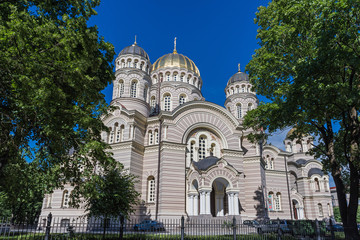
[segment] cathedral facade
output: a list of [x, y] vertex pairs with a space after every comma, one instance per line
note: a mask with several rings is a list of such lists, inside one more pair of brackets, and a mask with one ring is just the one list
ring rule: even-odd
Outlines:
[[[201, 92], [203, 82], [198, 68], [192, 60], [174, 50], [151, 63], [148, 54], [136, 43], [121, 50], [115, 62], [116, 70], [111, 105], [117, 107], [102, 119], [111, 131], [102, 133], [102, 139], [111, 145], [114, 158], [123, 164], [128, 171], [138, 177], [136, 188], [141, 194], [142, 204], [138, 206], [134, 216], [141, 218], [172, 218], [184, 215], [190, 218], [217, 218], [233, 216], [243, 220], [248, 219], [280, 218], [285, 219], [321, 219], [333, 215], [328, 176], [322, 172], [322, 163], [305, 153], [311, 148], [313, 139], [308, 136], [298, 140], [290, 140], [291, 130], [284, 141], [286, 152], [268, 144], [252, 144], [246, 137], [252, 130], [242, 128], [242, 121], [247, 112], [257, 107], [258, 101], [247, 74], [238, 70], [228, 81], [225, 89], [226, 101], [223, 107], [205, 100]], [[76, 217], [83, 214], [83, 209], [70, 209], [69, 204], [70, 186], [66, 186], [63, 190], [58, 189], [45, 197], [41, 216], [45, 218], [50, 211], [54, 216], [69, 217]]]

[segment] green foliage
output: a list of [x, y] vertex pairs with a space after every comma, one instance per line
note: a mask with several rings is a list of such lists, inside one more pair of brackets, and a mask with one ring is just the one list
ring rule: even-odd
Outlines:
[[[319, 143], [311, 150], [316, 157], [321, 158], [325, 169], [332, 173], [338, 192], [343, 195], [347, 188], [352, 196], [350, 204], [346, 206], [345, 198], [341, 198], [341, 213], [344, 224], [350, 224], [355, 233], [356, 222], [353, 213], [357, 208], [358, 190], [358, 182], [360, 166], [360, 123], [359, 118], [360, 96], [360, 19], [358, 12], [360, 1], [356, 0], [280, 0], [270, 2], [267, 7], [260, 7], [255, 21], [259, 26], [257, 38], [259, 39], [260, 48], [256, 50], [252, 59], [246, 68], [249, 72], [251, 81], [258, 93], [268, 98], [272, 103], [261, 103], [259, 107], [251, 111], [245, 116], [244, 125], [250, 128], [267, 130], [270, 134], [277, 130], [296, 125], [296, 129], [292, 134], [291, 138], [300, 138], [305, 134], [310, 134], [319, 139]], [[348, 238], [359, 238], [355, 235]], [[256, 139], [255, 135], [248, 138]]]
[[140, 194], [135, 190], [135, 186], [136, 180], [134, 176], [119, 168], [115, 168], [104, 172], [102, 175], [97, 175], [93, 177], [91, 183], [87, 186], [92, 189], [85, 191], [89, 194], [85, 195], [87, 201], [85, 208], [88, 216], [92, 217], [117, 218], [121, 216], [127, 217], [134, 211], [133, 207], [139, 203], [139, 198]]
[[[333, 207], [333, 211], [335, 220], [337, 222], [341, 222], [341, 219], [339, 207]], [[357, 223], [360, 223], [360, 210], [359, 208], [357, 212], [356, 219]]]
[[[96, 13], [94, 7], [99, 5], [100, 0], [76, 0], [72, 1], [60, 0], [55, 1], [29, 0], [0, 1], [0, 145], [0, 192], [17, 195], [11, 196], [12, 201], [23, 202], [28, 195], [19, 190], [26, 179], [47, 177], [34, 192], [34, 196], [54, 187], [60, 187], [65, 182], [69, 182], [76, 187], [73, 196], [78, 196], [84, 189], [84, 181], [90, 179], [96, 165], [105, 168], [115, 164], [107, 145], [101, 141], [100, 132], [107, 129], [99, 118], [109, 110], [101, 92], [114, 78], [112, 62], [114, 54], [114, 47], [98, 35], [97, 26], [87, 27], [87, 20]], [[32, 173], [24, 169], [25, 161], [34, 163]], [[83, 172], [78, 169], [80, 165], [84, 168]], [[37, 207], [29, 202], [27, 206]], [[79, 203], [73, 199], [73, 204]]]

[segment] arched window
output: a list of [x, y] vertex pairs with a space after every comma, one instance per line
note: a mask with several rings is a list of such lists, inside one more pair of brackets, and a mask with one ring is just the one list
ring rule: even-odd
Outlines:
[[317, 178], [314, 179], [315, 183], [315, 191], [320, 191], [320, 186], [319, 179]]
[[177, 73], [174, 73], [173, 77], [173, 81], [177, 81]]
[[274, 158], [271, 158], [270, 161], [270, 167], [269, 165], [270, 168], [268, 169], [274, 170]]
[[242, 85], [242, 90], [240, 91], [245, 92], [245, 85]]
[[270, 211], [274, 211], [274, 202], [273, 204], [274, 200], [274, 196], [273, 192], [269, 192], [268, 197], [268, 210]]
[[149, 140], [149, 145], [152, 145], [153, 143], [153, 135], [152, 131], [150, 131], [148, 132]]
[[47, 194], [46, 208], [51, 208], [52, 202], [52, 194]]
[[194, 151], [195, 146], [195, 142], [193, 141], [191, 141], [190, 146], [190, 160], [193, 161], [194, 161], [194, 153], [195, 149]]
[[328, 215], [329, 216], [333, 215], [331, 214], [331, 210], [330, 203], [327, 203], [327, 207]]
[[303, 152], [302, 142], [299, 140], [296, 142], [297, 151], [301, 153], [302, 152]]
[[275, 211], [280, 211], [281, 209], [281, 194], [279, 191], [274, 198]]
[[157, 129], [154, 131], [155, 139], [155, 144], [158, 144], [159, 142], [159, 133]]
[[252, 110], [252, 103], [249, 103], [248, 106], [248, 111]]
[[170, 94], [165, 94], [164, 97], [164, 111], [171, 111], [171, 98]]
[[180, 77], [180, 81], [183, 82], [184, 82], [184, 77], [183, 73]]
[[168, 74], [170, 73], [166, 74], [166, 81], [170, 81], [170, 74]]
[[124, 129], [124, 125], [121, 125], [121, 126], [117, 128], [116, 135], [116, 142], [120, 142], [123, 141], [123, 135]]
[[140, 68], [141, 70], [145, 70], [142, 68], [144, 67], [144, 63], [142, 62], [141, 61]]
[[328, 182], [327, 178], [324, 177], [323, 179], [324, 189], [327, 193], [329, 190], [328, 186]]
[[64, 190], [63, 195], [62, 204], [62, 208], [68, 208], [69, 206], [70, 199], [69, 201], [69, 199], [70, 195], [69, 197], [69, 192], [68, 190]]
[[137, 94], [137, 81], [132, 81], [131, 86], [130, 97], [131, 97], [135, 98]]
[[146, 85], [144, 88], [143, 96], [145, 101], [147, 101], [147, 96], [148, 88]]
[[190, 78], [192, 77], [188, 76], [187, 79], [187, 83], [190, 84]]
[[147, 198], [148, 202], [151, 203], [155, 202], [155, 180], [154, 176], [149, 176], [147, 180], [148, 185]]
[[131, 60], [129, 59], [127, 63], [127, 67], [131, 67]]
[[216, 148], [216, 144], [214, 143], [212, 143], [210, 149], [210, 156], [217, 156]]
[[179, 100], [179, 105], [181, 105], [185, 103], [186, 101], [186, 97], [184, 95], [180, 95]]
[[150, 103], [151, 109], [151, 113], [154, 113], [155, 111], [156, 105], [156, 101], [155, 96], [152, 96], [151, 99]]
[[323, 210], [322, 205], [320, 202], [318, 205], [319, 217], [323, 217]]
[[125, 66], [125, 61], [123, 60], [122, 59], [121, 64], [122, 68], [126, 67]]
[[205, 136], [201, 136], [199, 139], [199, 157], [198, 159], [199, 161], [203, 159], [204, 157], [205, 159], [206, 149], [206, 138]]
[[125, 81], [121, 80], [119, 82], [119, 89], [118, 87], [119, 91], [119, 97], [122, 97], [124, 93], [124, 82]]
[[114, 142], [114, 130], [111, 128], [109, 128], [110, 132], [109, 139], [108, 141], [110, 144]]
[[237, 115], [238, 119], [241, 119], [242, 117], [242, 106], [239, 102], [237, 105]]
[[137, 69], [138, 64], [137, 60], [136, 62], [135, 60], [133, 65], [135, 69], [136, 67]]

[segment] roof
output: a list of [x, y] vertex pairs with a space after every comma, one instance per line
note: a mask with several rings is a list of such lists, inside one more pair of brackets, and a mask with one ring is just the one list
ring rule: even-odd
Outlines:
[[194, 165], [196, 169], [201, 170], [206, 170], [210, 167], [216, 164], [220, 159], [214, 156], [209, 156], [203, 159], [198, 162], [193, 162], [193, 166]]
[[315, 174], [317, 174], [321, 176], [325, 175], [324, 174], [322, 170], [318, 168], [311, 168], [308, 172], [308, 177], [310, 177]]
[[307, 165], [305, 164], [309, 161], [303, 159], [300, 159], [296, 160], [296, 163], [302, 165]]

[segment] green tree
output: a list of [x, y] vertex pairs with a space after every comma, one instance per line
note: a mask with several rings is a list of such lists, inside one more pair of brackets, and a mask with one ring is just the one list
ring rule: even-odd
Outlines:
[[[300, 137], [304, 134], [311, 134], [319, 138], [319, 144], [313, 147], [313, 154], [321, 158], [325, 167], [332, 175], [337, 188], [341, 218], [344, 226], [347, 239], [358, 239], [359, 235], [356, 226], [356, 214], [358, 206], [359, 164], [360, 123], [359, 118], [360, 96], [360, 40], [359, 36], [360, 28], [360, 20], [359, 16], [360, 0], [277, 0], [269, 3], [267, 7], [260, 7], [255, 21], [259, 26], [257, 37], [260, 45], [247, 67], [252, 82], [258, 93], [268, 98], [271, 102], [262, 104], [256, 109], [247, 114], [244, 124], [255, 129], [263, 128], [271, 133], [278, 129], [296, 125], [296, 130], [292, 137]], [[345, 193], [348, 188], [351, 197], [347, 205]], [[348, 182], [345, 177], [349, 175]]]
[[[72, 1], [62, 0], [20, 0], [16, 1], [4, 0], [0, 2], [0, 165], [0, 191], [9, 190], [4, 179], [12, 178], [15, 184], [19, 175], [12, 175], [10, 170], [24, 164], [25, 159], [28, 162], [34, 161], [37, 166], [37, 174], [52, 174], [51, 183], [59, 186], [67, 181], [76, 186], [85, 179], [90, 179], [96, 165], [106, 167], [115, 164], [109, 152], [107, 144], [101, 141], [100, 132], [106, 129], [100, 118], [107, 110], [107, 105], [101, 92], [114, 78], [112, 62], [114, 54], [114, 50], [112, 45], [99, 36], [96, 26], [87, 26], [87, 20], [96, 13], [94, 8], [99, 5], [100, 0], [76, 0]], [[76, 192], [85, 188], [77, 187]], [[79, 165], [83, 167], [83, 171], [79, 171]]]
[[131, 213], [133, 213], [135, 205], [139, 204], [139, 198], [140, 194], [135, 190], [135, 178], [134, 176], [123, 171], [120, 165], [120, 168], [111, 169], [99, 175], [94, 176], [92, 183], [87, 186], [91, 188], [86, 191], [89, 195], [85, 195], [86, 201], [85, 209], [88, 217], [101, 218], [104, 220], [104, 226], [103, 237], [105, 237], [106, 225], [107, 218], [119, 219], [128, 218]]

